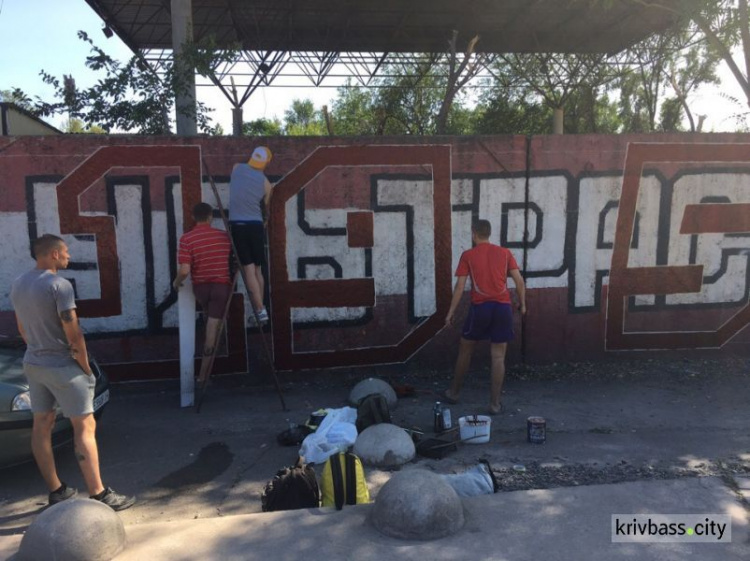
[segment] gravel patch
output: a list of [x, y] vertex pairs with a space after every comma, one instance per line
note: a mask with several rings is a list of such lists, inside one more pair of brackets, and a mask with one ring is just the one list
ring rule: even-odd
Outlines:
[[577, 464], [561, 466], [546, 466], [537, 462], [530, 462], [526, 464], [517, 464], [508, 468], [492, 468], [502, 492], [507, 492], [536, 489], [543, 489], [640, 481], [677, 479], [688, 477], [706, 477], [710, 476], [727, 477], [750, 475], [750, 462], [733, 459], [731, 460], [702, 463], [692, 467], [646, 464], [634, 465], [624, 461], [619, 464], [606, 466]]

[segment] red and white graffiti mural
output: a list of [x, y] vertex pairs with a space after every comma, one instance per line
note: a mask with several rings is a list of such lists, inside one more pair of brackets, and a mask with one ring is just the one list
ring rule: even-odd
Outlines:
[[[750, 235], [750, 146], [747, 135], [662, 135], [653, 136], [598, 136], [441, 138], [439, 144], [407, 138], [365, 139], [265, 138], [276, 155], [267, 173], [277, 183], [269, 222], [269, 280], [274, 358], [278, 368], [293, 369], [382, 364], [411, 360], [436, 366], [453, 363], [458, 332], [442, 328], [458, 256], [470, 246], [471, 219], [487, 218], [493, 226], [493, 241], [510, 248], [523, 268], [529, 289], [529, 314], [522, 326], [519, 320], [510, 356], [542, 361], [595, 359], [625, 351], [701, 349], [749, 355]], [[8, 292], [13, 278], [31, 266], [30, 244], [45, 231], [64, 235], [74, 260], [63, 274], [75, 284], [83, 324], [93, 349], [118, 380], [177, 376], [178, 368], [176, 297], [169, 284], [175, 272], [177, 238], [190, 226], [189, 210], [199, 199], [216, 204], [200, 158], [208, 162], [224, 205], [228, 199], [228, 177], [234, 163], [246, 160], [255, 144], [252, 139], [209, 138], [71, 137], [0, 139], [0, 226], [6, 257], [0, 266], [0, 328], [3, 334], [16, 333]], [[241, 291], [235, 295], [217, 369], [224, 372], [246, 370], [247, 354], [259, 346], [255, 330], [244, 327], [247, 299]]]

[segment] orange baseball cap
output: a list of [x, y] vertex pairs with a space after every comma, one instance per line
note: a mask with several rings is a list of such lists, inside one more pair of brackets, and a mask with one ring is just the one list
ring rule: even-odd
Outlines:
[[270, 162], [272, 158], [272, 154], [269, 148], [264, 146], [260, 146], [255, 148], [248, 162], [250, 166], [256, 169], [264, 169]]

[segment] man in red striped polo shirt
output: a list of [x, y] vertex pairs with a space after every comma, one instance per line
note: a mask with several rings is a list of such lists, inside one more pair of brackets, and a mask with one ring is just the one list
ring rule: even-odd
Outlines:
[[172, 285], [177, 291], [187, 277], [191, 276], [195, 296], [207, 318], [203, 357], [198, 378], [201, 384], [209, 374], [209, 358], [213, 352], [227, 301], [231, 295], [232, 283], [229, 270], [231, 250], [231, 242], [227, 232], [210, 226], [214, 209], [208, 203], [198, 203], [193, 210], [193, 217], [196, 222], [196, 226], [180, 238], [178, 256], [179, 271]]

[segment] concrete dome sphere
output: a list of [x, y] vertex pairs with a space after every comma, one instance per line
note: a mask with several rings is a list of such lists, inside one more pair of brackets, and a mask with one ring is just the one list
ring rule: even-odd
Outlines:
[[401, 539], [420, 540], [429, 540], [441, 538], [452, 534], [461, 529], [465, 522], [462, 502], [453, 488], [449, 485], [437, 474], [421, 469], [410, 469], [395, 474], [379, 491], [371, 514], [371, 520], [376, 529], [387, 536]]
[[355, 442], [353, 451], [366, 464], [377, 467], [383, 467], [387, 468], [400, 466], [414, 459], [416, 453], [415, 446], [410, 436], [401, 428], [395, 425], [387, 423], [380, 423], [369, 427], [359, 434]]
[[357, 383], [351, 391], [349, 397], [349, 401], [352, 406], [356, 407], [362, 399], [368, 395], [376, 393], [383, 395], [387, 402], [389, 409], [394, 410], [399, 402], [395, 391], [390, 384], [380, 379], [374, 378], [368, 378]]
[[109, 507], [97, 501], [86, 499], [70, 499], [48, 508], [33, 521], [22, 539], [17, 558], [24, 561], [109, 561], [124, 550], [126, 542], [125, 526], [119, 516]]

